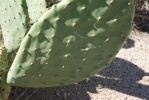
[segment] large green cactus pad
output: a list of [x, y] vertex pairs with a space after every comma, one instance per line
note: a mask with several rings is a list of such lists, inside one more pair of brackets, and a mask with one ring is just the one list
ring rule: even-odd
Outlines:
[[14, 61], [9, 71], [7, 81], [9, 84], [26, 87], [44, 87], [55, 86], [74, 83], [81, 80], [86, 78], [96, 73], [100, 70], [107, 64], [108, 64], [115, 55], [119, 50], [128, 36], [130, 32], [131, 28], [134, 9], [133, 1], [129, 0], [64, 0], [59, 3], [55, 5], [40, 18], [32, 27], [21, 44], [21, 45]]
[[4, 44], [6, 47], [8, 51], [9, 52], [10, 52], [17, 49], [19, 46], [22, 40], [23, 39], [27, 29], [26, 24], [26, 18], [27, 20], [26, 14], [26, 10], [24, 0], [0, 0], [0, 22], [1, 26], [4, 39]]
[[33, 23], [38, 20], [38, 18], [48, 9], [46, 8], [47, 6], [46, 0], [26, 0], [27, 5], [28, 7], [28, 11], [30, 19], [30, 23]]

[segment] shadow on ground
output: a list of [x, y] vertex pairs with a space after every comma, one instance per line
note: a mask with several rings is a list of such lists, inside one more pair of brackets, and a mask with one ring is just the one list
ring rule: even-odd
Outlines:
[[138, 2], [136, 3], [135, 16], [134, 20], [135, 28], [136, 28], [141, 31], [144, 32], [149, 33], [149, 0], [135, 0]]
[[132, 48], [136, 45], [135, 44], [134, 40], [130, 39], [129, 37], [126, 42], [123, 47], [123, 48], [127, 49]]
[[144, 32], [149, 33], [149, 16], [145, 17], [136, 16], [134, 20], [135, 26], [135, 28], [139, 30], [140, 31]]
[[12, 92], [10, 96], [11, 99], [9, 100], [91, 100], [90, 96], [89, 96], [88, 92], [94, 93], [98, 93], [96, 89], [101, 89], [105, 87], [108, 88], [115, 90], [122, 93], [148, 100], [149, 98], [149, 86], [138, 83], [136, 82], [140, 80], [141, 80], [144, 75], [148, 75], [148, 73], [144, 73], [144, 71], [139, 68], [135, 65], [130, 62], [123, 59], [117, 58], [110, 64], [110, 65], [103, 70], [97, 75], [92, 77], [88, 80], [85, 80], [78, 83], [79, 84], [65, 86], [61, 87], [48, 88], [38, 89], [18, 88], [13, 88]]

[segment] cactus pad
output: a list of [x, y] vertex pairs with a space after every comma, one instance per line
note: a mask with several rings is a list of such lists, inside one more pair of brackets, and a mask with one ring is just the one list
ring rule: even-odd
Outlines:
[[7, 0], [5, 3], [4, 0], [0, 0], [0, 22], [1, 26], [4, 39], [4, 44], [6, 47], [9, 53], [10, 52], [14, 50], [18, 49], [19, 46], [21, 42], [25, 35], [27, 29], [26, 24], [26, 18], [27, 20], [26, 11], [25, 4], [23, 0]]
[[129, 0], [64, 0], [59, 3], [55, 5], [48, 11], [33, 25], [21, 44], [21, 45], [14, 61], [9, 71], [7, 81], [10, 84], [18, 86], [29, 87], [46, 87], [62, 85], [74, 83], [93, 75], [103, 68], [106, 64], [107, 65], [116, 54], [122, 46], [129, 34], [131, 29], [134, 9], [133, 1]]
[[26, 1], [28, 8], [28, 12], [30, 19], [30, 23], [33, 23], [38, 20], [39, 17], [47, 10], [46, 6], [47, 6], [46, 0], [26, 0]]

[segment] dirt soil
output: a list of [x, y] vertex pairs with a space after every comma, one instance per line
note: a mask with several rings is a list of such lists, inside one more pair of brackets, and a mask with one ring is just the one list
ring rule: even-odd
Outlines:
[[85, 80], [73, 85], [64, 86], [60, 87], [45, 88], [39, 89], [23, 88], [13, 87], [12, 92], [10, 96], [10, 100], [149, 100], [149, 44], [148, 46], [149, 40], [149, 7], [148, 3], [149, 4], [147, 0], [141, 0], [139, 1], [144, 4], [142, 4], [137, 6], [136, 9], [136, 16], [134, 22], [134, 29], [129, 37], [129, 38], [124, 46], [119, 52], [116, 57], [110, 65], [94, 76], [86, 80]]

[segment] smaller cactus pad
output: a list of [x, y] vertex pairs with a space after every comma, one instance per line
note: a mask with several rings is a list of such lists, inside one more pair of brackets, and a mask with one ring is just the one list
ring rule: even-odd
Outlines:
[[7, 49], [8, 52], [11, 52], [17, 49], [18, 49], [19, 46], [21, 42], [24, 37], [27, 30], [26, 21], [27, 18], [26, 13], [26, 5], [23, 0], [0, 0], [0, 22], [1, 26], [4, 39], [4, 44]]
[[41, 15], [48, 9], [46, 8], [47, 6], [46, 0], [26, 0], [27, 5], [28, 9], [29, 19], [30, 17], [30, 23], [32, 23], [36, 22]]

